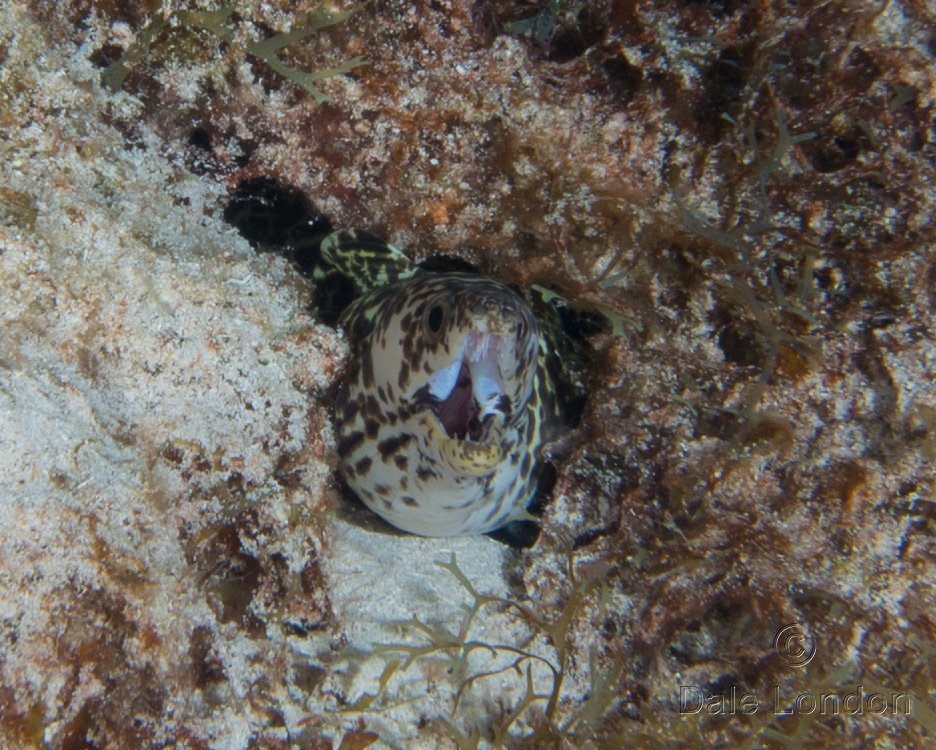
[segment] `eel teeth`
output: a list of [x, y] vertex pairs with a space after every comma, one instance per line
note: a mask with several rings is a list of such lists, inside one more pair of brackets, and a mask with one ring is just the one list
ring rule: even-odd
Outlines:
[[435, 410], [443, 423], [449, 436], [471, 441], [480, 440], [484, 426], [493, 417], [510, 418], [511, 403], [506, 391], [502, 360], [510, 358], [512, 342], [501, 335], [472, 332], [466, 338], [461, 350], [455, 354], [450, 364], [434, 374], [428, 383], [428, 392], [435, 398]]

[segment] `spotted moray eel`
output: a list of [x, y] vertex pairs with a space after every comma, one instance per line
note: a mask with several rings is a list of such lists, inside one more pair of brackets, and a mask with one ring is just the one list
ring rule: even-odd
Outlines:
[[348, 484], [364, 504], [395, 527], [422, 536], [455, 536], [490, 532], [526, 515], [526, 507], [536, 489], [538, 451], [555, 410], [554, 387], [541, 360], [546, 356], [536, 318], [522, 298], [505, 284], [474, 274], [423, 272], [400, 251], [375, 236], [356, 230], [340, 230], [325, 237], [320, 248], [323, 260], [356, 282], [362, 293], [339, 320], [351, 345], [351, 367], [335, 408], [340, 468]]

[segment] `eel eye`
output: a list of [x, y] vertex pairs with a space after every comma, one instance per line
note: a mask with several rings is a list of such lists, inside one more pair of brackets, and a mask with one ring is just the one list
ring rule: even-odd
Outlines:
[[448, 318], [450, 309], [450, 302], [447, 296], [440, 296], [432, 301], [426, 309], [423, 319], [424, 327], [430, 338], [437, 339], [444, 327]]
[[441, 329], [444, 318], [444, 311], [441, 305], [434, 305], [429, 311], [427, 318], [427, 324], [431, 332], [436, 333]]

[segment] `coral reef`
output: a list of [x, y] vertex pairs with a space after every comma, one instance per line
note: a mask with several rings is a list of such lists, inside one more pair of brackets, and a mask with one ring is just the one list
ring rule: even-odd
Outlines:
[[[615, 0], [330, 3], [65, 0], [13, 0], [0, 6], [0, 435], [0, 745], [29, 748], [454, 748], [921, 747], [936, 733], [934, 518], [936, 441], [933, 214], [936, 161], [936, 14], [927, 2]], [[517, 552], [486, 538], [429, 540], [395, 534], [337, 492], [328, 402], [345, 357], [341, 337], [313, 310], [323, 290], [280, 254], [316, 214], [384, 236], [418, 259], [454, 255], [496, 278], [562, 301], [560, 324], [581, 341], [579, 381], [588, 389], [577, 430], [548, 446], [558, 480], [537, 545]], [[259, 195], [282, 210], [268, 226], [233, 216], [241, 196]]]

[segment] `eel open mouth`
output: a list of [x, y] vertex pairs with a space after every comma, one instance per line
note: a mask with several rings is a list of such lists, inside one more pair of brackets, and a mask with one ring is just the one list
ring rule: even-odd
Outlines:
[[500, 360], [511, 354], [508, 348], [514, 343], [501, 335], [472, 332], [468, 336], [463, 351], [450, 365], [434, 375], [427, 386], [433, 397], [432, 402], [433, 409], [449, 437], [461, 440], [476, 441], [482, 439], [485, 426], [496, 413], [509, 418], [511, 406], [510, 398], [506, 395]]
[[469, 367], [462, 361], [456, 383], [448, 397], [437, 404], [436, 412], [448, 436], [457, 438], [461, 440], [477, 440], [481, 437], [482, 425], [479, 416], [480, 410], [477, 402], [472, 392], [472, 381]]

